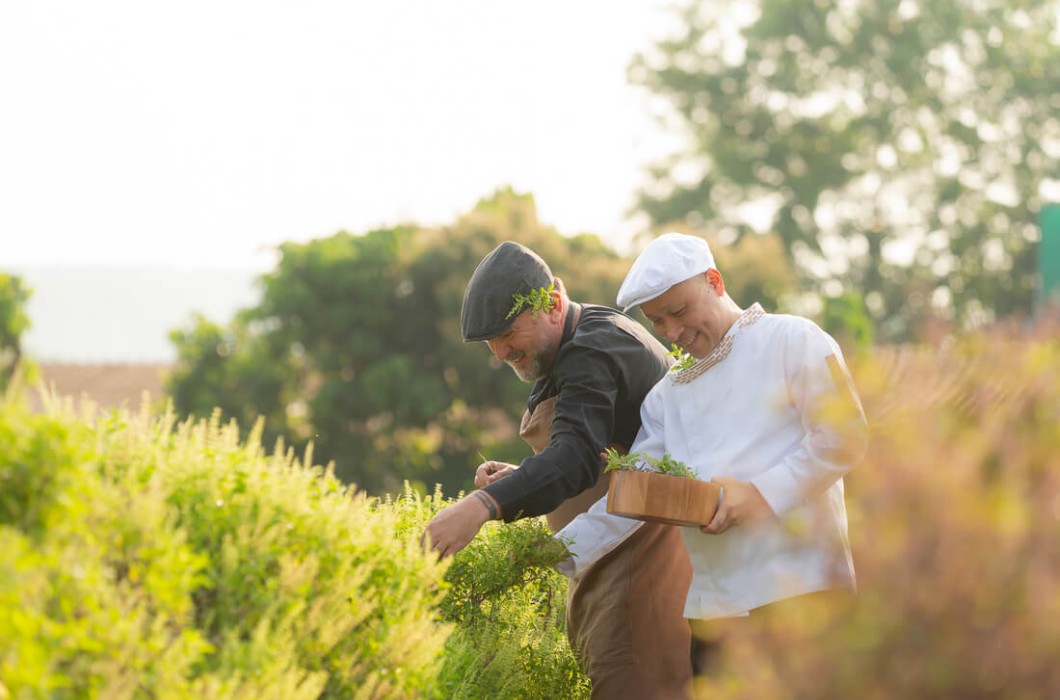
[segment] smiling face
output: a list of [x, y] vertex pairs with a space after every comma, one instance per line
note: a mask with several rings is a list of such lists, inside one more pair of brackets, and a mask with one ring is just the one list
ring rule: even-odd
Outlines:
[[551, 369], [555, 361], [562, 333], [563, 315], [558, 307], [546, 313], [540, 313], [533, 315], [528, 311], [522, 312], [507, 330], [485, 342], [498, 360], [507, 363], [522, 381], [532, 382], [545, 376]]
[[711, 269], [704, 273], [678, 283], [659, 296], [640, 304], [641, 311], [652, 324], [655, 331], [660, 337], [678, 345], [698, 360], [704, 358], [716, 347], [739, 314], [732, 311], [735, 307], [725, 295], [724, 284], [718, 270]]

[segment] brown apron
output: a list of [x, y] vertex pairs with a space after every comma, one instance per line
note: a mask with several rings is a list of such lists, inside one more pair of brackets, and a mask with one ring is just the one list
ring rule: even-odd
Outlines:
[[[550, 442], [552, 425], [555, 415], [555, 406], [559, 397], [552, 397], [539, 403], [532, 414], [528, 410], [524, 412], [519, 431], [520, 437], [531, 447], [535, 454], [542, 452]], [[600, 478], [595, 485], [577, 495], [566, 500], [553, 511], [545, 515], [550, 530], [554, 533], [558, 532], [579, 514], [587, 511], [590, 506], [606, 494], [608, 490], [608, 479]]]
[[[631, 536], [568, 585], [567, 637], [591, 680], [593, 700], [667, 700], [687, 698], [692, 677], [689, 626], [682, 613], [691, 578], [691, 566], [678, 528], [647, 522]], [[527, 410], [521, 422], [520, 435], [537, 454], [549, 445], [558, 396], [539, 403], [532, 414]], [[596, 485], [571, 498], [546, 516], [550, 529], [555, 533], [607, 493], [608, 478], [600, 478]]]

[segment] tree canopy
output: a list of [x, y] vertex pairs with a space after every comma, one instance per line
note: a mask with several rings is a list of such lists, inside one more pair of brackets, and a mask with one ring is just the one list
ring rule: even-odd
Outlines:
[[757, 233], [779, 237], [809, 287], [832, 297], [863, 290], [869, 310], [885, 338], [907, 338], [924, 318], [942, 313], [964, 327], [1014, 313], [1029, 313], [1035, 285], [1036, 216], [1048, 187], [1060, 187], [1060, 50], [1056, 0], [858, 0], [836, 3], [813, 0], [715, 0], [683, 3], [681, 30], [632, 62], [630, 78], [659, 98], [675, 131], [685, 134], [685, 147], [654, 166], [638, 202], [656, 225], [676, 221], [731, 240]]
[[432, 229], [409, 226], [377, 230], [358, 235], [344, 232], [306, 243], [284, 243], [277, 268], [262, 277], [261, 303], [240, 312], [226, 328], [200, 317], [171, 334], [180, 360], [167, 385], [179, 414], [209, 415], [216, 407], [248, 428], [263, 415], [266, 440], [281, 439], [301, 451], [311, 440], [316, 461], [333, 460], [339, 477], [374, 493], [396, 493], [405, 479], [429, 485], [440, 482], [448, 494], [469, 486], [480, 454], [517, 461], [530, 452], [516, 436], [517, 424], [529, 388], [492, 357], [483, 343], [464, 344], [458, 326], [464, 287], [478, 261], [503, 240], [516, 240], [536, 250], [564, 282], [572, 300], [611, 304], [629, 263], [591, 234], [566, 238], [538, 221], [532, 197], [501, 189], [450, 226]]
[[0, 391], [4, 390], [10, 383], [23, 360], [21, 342], [22, 335], [30, 326], [30, 321], [25, 309], [32, 292], [23, 282], [20, 277], [0, 272]]

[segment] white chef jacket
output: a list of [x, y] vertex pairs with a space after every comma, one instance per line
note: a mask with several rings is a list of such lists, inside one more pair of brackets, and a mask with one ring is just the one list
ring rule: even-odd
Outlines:
[[[836, 342], [811, 321], [794, 316], [765, 314], [757, 303], [742, 314], [713, 352], [689, 369], [668, 374], [648, 393], [641, 407], [642, 428], [630, 450], [660, 457], [666, 453], [690, 466], [702, 480], [724, 475], [754, 484], [778, 517], [741, 524], [719, 535], [704, 534], [695, 527], [681, 528], [694, 573], [684, 612], [686, 619], [707, 619], [744, 614], [751, 609], [789, 597], [822, 590], [854, 587], [854, 568], [849, 544], [842, 475], [865, 453], [865, 419]], [[631, 534], [642, 522], [606, 513], [606, 497], [557, 534], [575, 554], [559, 568], [575, 578]]]

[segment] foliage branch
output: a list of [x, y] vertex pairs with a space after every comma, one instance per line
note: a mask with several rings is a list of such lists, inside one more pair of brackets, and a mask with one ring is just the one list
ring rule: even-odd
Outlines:
[[547, 313], [555, 307], [557, 302], [554, 296], [554, 282], [548, 288], [540, 287], [525, 294], [517, 293], [513, 294], [513, 304], [505, 318], [510, 318], [520, 313], [524, 310], [529, 310], [532, 317], [541, 314]]
[[671, 343], [671, 349], [666, 355], [674, 359], [674, 363], [669, 370], [675, 372], [689, 369], [696, 364], [696, 359], [683, 348], [675, 343]]
[[697, 474], [683, 462], [673, 459], [669, 453], [664, 453], [663, 458], [656, 458], [646, 453], [635, 453], [621, 454], [614, 448], [607, 448], [604, 454], [606, 462], [604, 473], [615, 471], [641, 471], [654, 472], [668, 475], [694, 479], [698, 478]]

